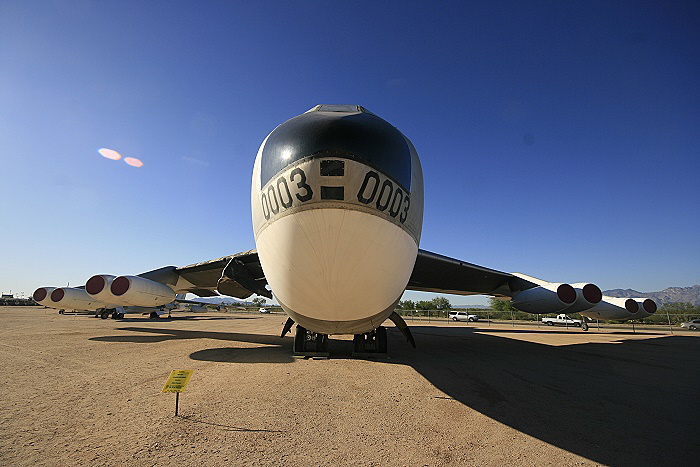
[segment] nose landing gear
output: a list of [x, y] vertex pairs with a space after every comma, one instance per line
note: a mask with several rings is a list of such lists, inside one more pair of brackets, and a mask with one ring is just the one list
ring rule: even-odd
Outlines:
[[376, 329], [368, 333], [360, 334], [355, 334], [353, 341], [353, 357], [386, 357], [387, 351], [387, 335], [385, 326], [380, 326]]
[[328, 335], [312, 332], [297, 324], [294, 341], [294, 356], [297, 357], [328, 358], [330, 354], [328, 348]]

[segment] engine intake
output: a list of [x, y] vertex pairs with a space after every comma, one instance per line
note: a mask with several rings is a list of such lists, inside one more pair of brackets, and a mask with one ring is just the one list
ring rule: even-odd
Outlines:
[[51, 301], [50, 296], [52, 292], [57, 288], [53, 287], [40, 287], [34, 291], [32, 296], [34, 300], [39, 304], [45, 306], [51, 306]]
[[104, 275], [94, 275], [86, 282], [85, 291], [94, 298], [105, 302], [122, 305], [122, 300], [115, 296], [111, 291], [111, 285], [116, 276], [102, 274]]

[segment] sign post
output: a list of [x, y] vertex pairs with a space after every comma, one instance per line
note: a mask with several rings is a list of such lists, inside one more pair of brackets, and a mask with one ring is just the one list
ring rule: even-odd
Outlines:
[[163, 393], [170, 392], [176, 392], [175, 416], [178, 416], [179, 402], [179, 393], [184, 391], [191, 377], [194, 370], [172, 370], [162, 390]]

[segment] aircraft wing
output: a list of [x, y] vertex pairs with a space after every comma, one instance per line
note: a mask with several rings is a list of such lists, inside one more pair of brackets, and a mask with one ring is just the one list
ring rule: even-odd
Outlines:
[[513, 292], [533, 287], [535, 284], [512, 274], [491, 269], [420, 249], [418, 253], [415, 265], [407, 286], [408, 290], [465, 295], [485, 294], [500, 297], [512, 297]]
[[144, 278], [170, 285], [180, 293], [188, 292], [203, 297], [217, 296], [221, 294], [243, 299], [255, 294], [272, 298], [271, 292], [266, 288], [267, 282], [261, 267], [256, 250], [249, 250], [224, 257], [180, 267], [171, 266], [150, 271], [139, 275]]
[[[144, 273], [139, 276], [173, 286], [180, 292], [192, 293], [201, 297], [212, 297], [221, 294], [243, 299], [255, 294], [272, 298], [270, 291], [266, 287], [267, 283], [258, 257], [257, 250], [253, 249], [211, 260], [180, 267], [169, 266]], [[465, 295], [483, 294], [510, 298], [514, 291], [530, 288], [536, 285], [515, 275], [487, 268], [424, 250], [419, 250], [414, 268], [407, 286], [408, 290]]]

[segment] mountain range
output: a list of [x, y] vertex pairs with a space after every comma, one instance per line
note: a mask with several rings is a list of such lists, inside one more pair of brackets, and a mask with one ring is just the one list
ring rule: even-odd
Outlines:
[[700, 285], [696, 285], [689, 287], [670, 287], [658, 292], [651, 292], [645, 293], [630, 289], [615, 289], [603, 291], [604, 295], [623, 298], [631, 297], [638, 298], [651, 298], [660, 306], [667, 303], [678, 302], [688, 302], [694, 305], [700, 305]]

